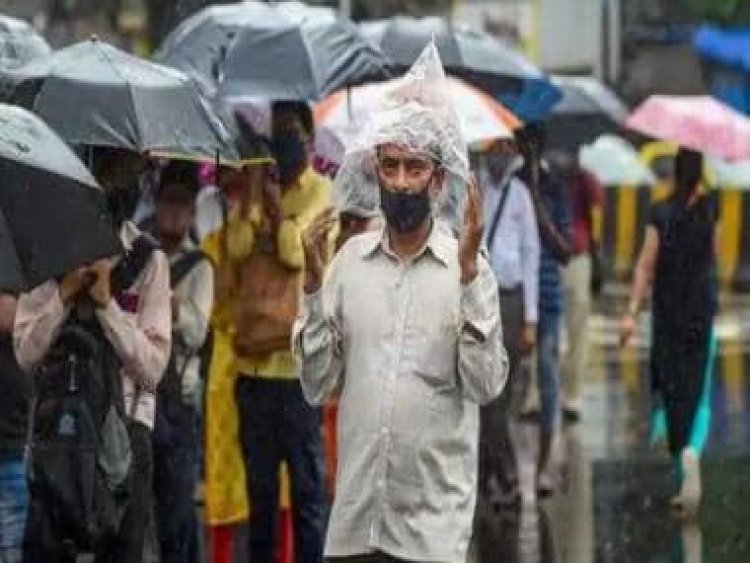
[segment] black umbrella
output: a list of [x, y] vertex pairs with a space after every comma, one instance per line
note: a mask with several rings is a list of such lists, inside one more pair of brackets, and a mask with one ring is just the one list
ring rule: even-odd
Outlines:
[[628, 115], [628, 109], [615, 93], [597, 79], [589, 76], [555, 76], [552, 80], [562, 93], [562, 99], [554, 107], [547, 125], [547, 144], [549, 148], [576, 150], [582, 145], [591, 143], [604, 134], [617, 134], [622, 131], [622, 127]]
[[429, 41], [434, 40], [447, 73], [462, 78], [498, 98], [517, 115], [527, 122], [545, 118], [559, 99], [560, 95], [556, 88], [543, 73], [516, 50], [502, 43], [488, 34], [456, 25], [445, 19], [437, 17], [416, 18], [399, 16], [389, 19], [363, 23], [359, 26], [364, 36], [381, 48], [394, 63], [399, 71], [404, 72], [411, 66]]
[[104, 193], [86, 168], [63, 141], [39, 118], [19, 107], [0, 104], [0, 238], [0, 289], [13, 292], [27, 290], [47, 280], [102, 257], [111, 256], [120, 252], [121, 246], [107, 210]]
[[40, 116], [62, 137], [70, 144], [114, 147], [138, 152], [177, 157], [213, 159], [217, 150], [235, 156], [227, 144], [230, 140], [226, 131], [192, 81], [184, 73], [133, 56], [97, 39], [93, 38], [70, 46], [23, 66], [15, 72], [19, 79], [12, 101], [30, 109]]
[[220, 95], [228, 97], [249, 95], [267, 99], [318, 100], [339, 89], [369, 81], [385, 79], [390, 76], [387, 60], [381, 52], [362, 38], [353, 23], [338, 17], [332, 12], [284, 2], [270, 5], [261, 2], [248, 1], [240, 3], [206, 8], [184, 21], [169, 35], [156, 55], [157, 60], [196, 75], [219, 90]]

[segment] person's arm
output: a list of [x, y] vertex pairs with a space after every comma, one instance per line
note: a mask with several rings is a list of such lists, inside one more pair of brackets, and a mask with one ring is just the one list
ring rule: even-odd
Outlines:
[[332, 263], [323, 286], [312, 293], [302, 292], [300, 312], [293, 329], [292, 350], [301, 367], [300, 382], [307, 401], [313, 405], [321, 405], [341, 387], [344, 371], [342, 338], [337, 274], [339, 255]]
[[171, 348], [171, 291], [169, 285], [169, 270], [167, 258], [161, 251], [155, 251], [139, 294], [138, 312], [135, 318], [124, 312], [111, 296], [103, 307], [98, 308], [96, 314], [106, 337], [114, 349], [123, 367], [124, 373], [147, 391], [154, 392], [167, 366]]
[[9, 334], [13, 333], [13, 328], [17, 305], [17, 300], [13, 295], [0, 293], [0, 333]]
[[478, 261], [478, 273], [472, 281], [461, 286], [460, 309], [462, 324], [458, 340], [458, 372], [466, 398], [481, 405], [487, 404], [501, 393], [506, 383], [509, 365], [506, 351], [502, 342], [502, 329], [499, 299], [495, 278], [489, 264], [481, 257]]
[[[304, 251], [302, 241], [303, 232], [322, 211], [327, 208], [330, 203], [330, 183], [327, 179], [317, 176], [309, 176], [314, 183], [314, 195], [304, 212], [294, 217], [282, 218], [277, 230], [277, 246], [280, 260], [288, 267], [295, 269], [300, 269], [304, 267]], [[329, 241], [329, 251], [332, 249]], [[335, 243], [335, 238], [331, 240]]]
[[214, 273], [212, 265], [206, 260], [201, 260], [193, 269], [182, 282], [188, 286], [188, 299], [176, 299], [173, 323], [173, 332], [183, 345], [190, 350], [198, 350], [204, 343], [208, 330], [209, 321], [213, 305], [214, 293]]
[[527, 324], [536, 324], [538, 320], [538, 294], [540, 259], [541, 251], [539, 233], [534, 207], [527, 189], [525, 187], [519, 191], [522, 202], [521, 247], [521, 264], [524, 299], [524, 319]]
[[568, 238], [559, 229], [555, 223], [550, 212], [539, 197], [532, 198], [535, 212], [538, 222], [538, 228], [541, 241], [548, 246], [555, 257], [561, 264], [566, 265], [572, 256], [572, 248]]
[[56, 281], [49, 281], [27, 293], [21, 294], [18, 299], [13, 330], [14, 349], [18, 363], [25, 371], [29, 371], [39, 364], [47, 353], [58, 335], [67, 315], [68, 309], [64, 304], [59, 285]]
[[646, 230], [645, 239], [635, 266], [627, 309], [621, 321], [621, 339], [623, 343], [627, 343], [634, 332], [635, 326], [635, 320], [639, 312], [641, 304], [653, 281], [659, 249], [659, 239], [658, 232], [655, 226], [649, 225]]

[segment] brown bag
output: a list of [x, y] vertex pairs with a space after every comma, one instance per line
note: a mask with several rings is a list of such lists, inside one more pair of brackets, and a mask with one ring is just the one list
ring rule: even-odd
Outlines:
[[236, 305], [236, 331], [234, 340], [235, 350], [238, 354], [247, 357], [261, 356], [277, 351], [289, 349], [292, 330], [298, 309], [299, 291], [301, 272], [287, 267], [280, 261], [275, 253], [258, 250], [239, 268], [239, 282]]

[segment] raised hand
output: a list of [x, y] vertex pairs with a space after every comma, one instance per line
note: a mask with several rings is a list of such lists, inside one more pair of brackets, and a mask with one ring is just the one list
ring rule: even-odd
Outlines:
[[303, 233], [302, 238], [305, 260], [304, 292], [310, 294], [317, 292], [322, 284], [324, 270], [327, 259], [328, 235], [337, 220], [333, 208], [327, 208], [318, 215]]
[[484, 233], [483, 212], [483, 197], [475, 177], [472, 177], [468, 185], [467, 198], [462, 229], [459, 238], [459, 262], [461, 270], [461, 284], [467, 284], [474, 280], [478, 272], [477, 259]]

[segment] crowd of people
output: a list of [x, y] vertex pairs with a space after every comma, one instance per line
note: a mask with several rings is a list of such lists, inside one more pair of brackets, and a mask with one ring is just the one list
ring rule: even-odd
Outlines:
[[[582, 383], [587, 371], [587, 324], [592, 298], [601, 285], [597, 253], [602, 211], [601, 187], [578, 163], [575, 155], [545, 150], [543, 126], [531, 124], [485, 149], [473, 168], [432, 107], [403, 103], [340, 169], [336, 185], [361, 178], [350, 167], [368, 164], [379, 204], [333, 209], [334, 183], [312, 168], [315, 126], [306, 103], [274, 102], [269, 146], [275, 161], [237, 169], [173, 160], [153, 160], [121, 150], [93, 147], [90, 168], [104, 190], [125, 251], [50, 280], [27, 293], [0, 295], [0, 561], [72, 562], [85, 550], [98, 562], [142, 562], [149, 534], [157, 536], [160, 561], [188, 563], [200, 560], [202, 528], [194, 502], [211, 450], [223, 443], [241, 453], [249, 515], [248, 557], [255, 563], [274, 561], [278, 539], [282, 464], [288, 472], [296, 561], [305, 562], [465, 561], [472, 545], [476, 503], [512, 508], [522, 501], [512, 428], [518, 420], [533, 420], [539, 427], [536, 497], [554, 495], [556, 480], [550, 459], [556, 431], [562, 423], [575, 424], [582, 419]], [[686, 473], [676, 505], [694, 511], [701, 492], [696, 462], [707, 433], [707, 365], [713, 350], [711, 280], [701, 278], [683, 295], [672, 290], [686, 279], [685, 248], [710, 266], [714, 207], [698, 194], [700, 158], [686, 153], [678, 158], [678, 189], [673, 199], [654, 210], [622, 331], [628, 338], [649, 283], [655, 279], [655, 389], [665, 408], [671, 449]], [[97, 451], [96, 472], [84, 474], [44, 440], [51, 420], [59, 435], [79, 436], [88, 416], [98, 424], [91, 443], [75, 442], [81, 456]], [[321, 405], [337, 404], [335, 493], [329, 513]], [[442, 225], [436, 205], [449, 185], [457, 181], [465, 194], [457, 229]], [[91, 410], [72, 421], [56, 416], [83, 387]], [[237, 411], [238, 429], [211, 427], [211, 417], [219, 410]], [[230, 372], [231, 394], [210, 396], [213, 379]], [[80, 480], [94, 481], [95, 499], [78, 499]], [[133, 221], [137, 203], [144, 197], [153, 201], [153, 211]], [[219, 349], [230, 351], [229, 369], [216, 369]], [[104, 389], [89, 388], [84, 378], [99, 375]], [[696, 307], [675, 309], [674, 298]], [[560, 351], [563, 328], [567, 335], [564, 357]], [[676, 357], [684, 374], [672, 374]]]

